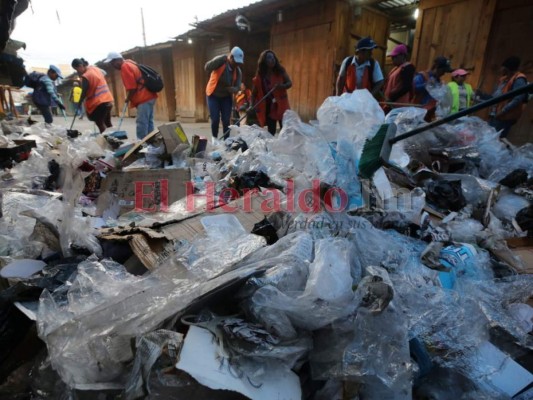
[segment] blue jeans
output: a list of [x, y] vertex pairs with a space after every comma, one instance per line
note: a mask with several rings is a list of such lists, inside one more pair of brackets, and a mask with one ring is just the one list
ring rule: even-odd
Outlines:
[[211, 121], [211, 126], [212, 136], [216, 138], [218, 137], [220, 119], [222, 119], [223, 130], [224, 138], [228, 138], [229, 133], [225, 134], [228, 131], [232, 109], [232, 96], [221, 97], [217, 97], [213, 95], [207, 97], [207, 102], [209, 110]]
[[154, 107], [156, 99], [153, 99], [148, 101], [137, 106], [136, 129], [136, 134], [138, 139], [141, 140], [151, 132], [154, 130], [154, 120], [153, 122], [154, 114]]

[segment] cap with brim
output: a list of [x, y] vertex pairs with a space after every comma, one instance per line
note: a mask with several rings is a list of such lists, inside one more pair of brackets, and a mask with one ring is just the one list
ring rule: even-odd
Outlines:
[[359, 40], [356, 46], [356, 51], [365, 50], [371, 50], [377, 47], [376, 43], [369, 37], [367, 37], [360, 40]]
[[398, 44], [398, 45], [394, 47], [394, 48], [390, 53], [386, 54], [391, 57], [394, 57], [399, 55], [402, 54], [406, 55], [408, 52], [407, 47], [403, 44]]
[[53, 71], [57, 74], [59, 78], [63, 79], [63, 77], [61, 73], [61, 71], [58, 67], [54, 65], [50, 65], [49, 68], [49, 69]]
[[453, 71], [451, 75], [453, 76], [451, 77], [464, 76], [465, 76], [469, 74], [469, 72], [463, 69], [457, 69]]
[[238, 47], [234, 47], [231, 51], [231, 55], [236, 63], [242, 64], [244, 61], [244, 53], [242, 49]]
[[123, 59], [123, 57], [120, 53], [116, 52], [110, 52], [107, 56], [107, 58], [102, 62], [107, 63], [109, 63], [114, 60], [117, 59]]
[[450, 61], [448, 58], [441, 56], [440, 56], [435, 59], [434, 63], [437, 68], [441, 68], [442, 69], [446, 72], [451, 72], [454, 70], [451, 68]]

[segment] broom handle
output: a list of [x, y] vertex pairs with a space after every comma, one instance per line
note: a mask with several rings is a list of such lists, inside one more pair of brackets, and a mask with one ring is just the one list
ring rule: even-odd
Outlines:
[[120, 117], [119, 123], [117, 131], [120, 131], [121, 126], [127, 109], [128, 103], [129, 102], [125, 102], [122, 112], [122, 113]]
[[512, 91], [488, 100], [443, 118], [395, 137], [388, 141], [391, 145], [397, 142], [411, 137], [417, 134], [428, 130], [444, 124], [480, 110], [491, 106], [505, 100], [510, 99], [516, 96], [533, 90], [533, 82], [527, 85]]

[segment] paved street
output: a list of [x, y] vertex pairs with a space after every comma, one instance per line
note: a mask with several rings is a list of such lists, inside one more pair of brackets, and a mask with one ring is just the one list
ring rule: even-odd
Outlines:
[[[182, 126], [189, 139], [195, 134], [206, 137], [210, 139], [211, 137], [210, 123], [207, 122], [203, 123], [181, 123]], [[88, 131], [93, 132], [97, 131], [97, 126], [85, 117], [81, 120], [76, 118], [73, 129], [76, 129], [82, 132]], [[135, 118], [124, 118], [122, 125], [120, 130], [124, 130], [128, 132], [128, 138], [132, 141], [136, 139], [135, 130]], [[72, 122], [72, 116], [67, 116], [67, 122], [61, 114], [57, 116], [54, 116], [54, 124], [69, 127]], [[112, 120], [114, 130], [118, 130], [119, 121], [119, 117], [113, 117]], [[43, 121], [42, 115], [32, 115], [32, 119], [38, 121]], [[161, 125], [170, 121], [153, 121], [156, 128]], [[222, 132], [222, 126], [219, 131]]]

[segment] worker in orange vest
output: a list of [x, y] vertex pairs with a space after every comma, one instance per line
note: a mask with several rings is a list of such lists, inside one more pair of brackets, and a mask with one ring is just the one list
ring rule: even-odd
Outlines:
[[233, 95], [239, 90], [242, 79], [242, 73], [240, 67], [244, 61], [244, 52], [238, 47], [234, 47], [228, 55], [221, 55], [214, 58], [206, 63], [204, 68], [210, 75], [206, 90], [207, 103], [211, 120], [211, 129], [213, 141], [218, 138], [219, 126], [221, 118], [222, 120], [224, 140], [229, 136], [229, 127], [233, 104]]
[[111, 118], [111, 111], [114, 99], [108, 86], [105, 77], [100, 69], [94, 66], [89, 65], [83, 58], [79, 59], [77, 58], [72, 61], [71, 66], [77, 71], [81, 78], [81, 83], [82, 93], [79, 101], [80, 105], [85, 99], [85, 106], [87, 114], [89, 120], [95, 122], [101, 134], [107, 128], [112, 127]]
[[[412, 92], [412, 83], [416, 67], [407, 60], [408, 48], [403, 44], [398, 44], [388, 55], [391, 57], [394, 67], [390, 72], [387, 78], [384, 92], [386, 103], [409, 103]], [[392, 104], [386, 104], [385, 110], [389, 110], [395, 106]]]
[[[508, 134], [511, 128], [519, 119], [524, 109], [527, 98], [527, 94], [523, 94], [517, 96], [510, 100], [498, 104], [491, 109], [489, 124], [498, 131], [501, 131], [500, 137], [505, 138]], [[511, 56], [504, 60], [500, 68], [501, 76], [498, 85], [492, 96], [485, 96], [481, 95], [482, 98], [495, 97], [527, 85], [527, 77], [522, 72], [518, 72], [521, 61], [519, 57]]]
[[384, 85], [384, 77], [378, 61], [372, 59], [372, 50], [377, 47], [376, 43], [369, 37], [360, 39], [355, 48], [355, 56], [348, 57], [343, 60], [336, 83], [336, 96], [346, 92], [351, 93], [355, 90], [362, 89], [366, 89], [370, 91], [372, 95], [376, 98], [380, 97], [380, 92]]
[[[275, 53], [271, 50], [265, 50], [260, 55], [258, 61], [258, 65], [253, 82], [252, 99], [254, 104], [258, 122], [261, 127], [267, 126], [268, 132], [275, 136], [278, 122], [281, 130], [283, 116], [286, 110], [290, 109], [287, 92], [292, 86], [292, 82], [284, 67], [280, 63]], [[271, 92], [266, 98], [264, 97]]]

